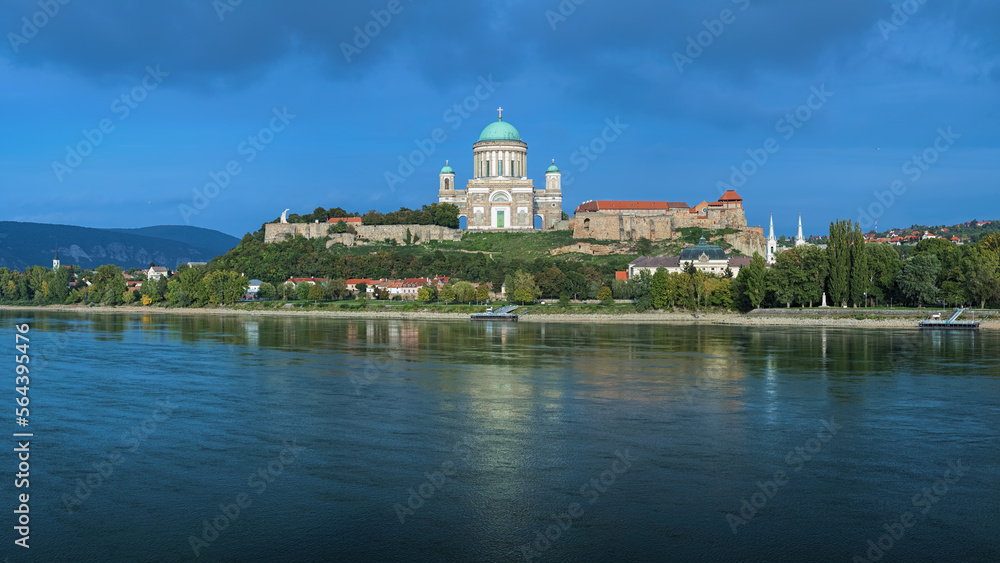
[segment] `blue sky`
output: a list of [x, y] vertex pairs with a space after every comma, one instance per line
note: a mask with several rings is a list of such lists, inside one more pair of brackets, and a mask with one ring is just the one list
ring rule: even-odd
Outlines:
[[[728, 0], [696, 1], [502, 0], [465, 2], [176, 0], [160, 3], [64, 0], [9, 0], [0, 5], [0, 103], [3, 134], [0, 138], [0, 219], [120, 227], [191, 223], [241, 236], [284, 211], [309, 212], [316, 206], [385, 211], [436, 202], [439, 170], [449, 158], [461, 184], [471, 176], [472, 145], [500, 107], [529, 145], [529, 175], [539, 186], [553, 157], [564, 172], [564, 211], [595, 198], [712, 202], [730, 185], [743, 195], [750, 225], [764, 225], [773, 211], [777, 233], [793, 236], [800, 211], [808, 234], [823, 234], [833, 219], [878, 219], [882, 227], [1000, 217], [1000, 2], [913, 0], [895, 5], [883, 0]], [[417, 165], [400, 169], [400, 158]]]

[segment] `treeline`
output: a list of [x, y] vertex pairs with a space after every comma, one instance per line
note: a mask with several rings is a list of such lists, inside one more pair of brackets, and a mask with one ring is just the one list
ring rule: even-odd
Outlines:
[[801, 246], [783, 251], [776, 256], [776, 263], [768, 269], [757, 259], [748, 267], [741, 270], [737, 280], [736, 307], [743, 310], [759, 307], [809, 307], [821, 304], [824, 293], [830, 306], [873, 306], [893, 303], [910, 306], [941, 305], [970, 305], [982, 307], [1000, 302], [1000, 234], [988, 235], [975, 244], [958, 245], [943, 239], [920, 240], [904, 260], [898, 249], [903, 248], [881, 243], [866, 243], [858, 226], [845, 221], [831, 223], [827, 247]]
[[258, 235], [246, 235], [235, 249], [211, 262], [210, 267], [242, 272], [249, 277], [272, 283], [276, 287], [291, 277], [316, 277], [330, 279], [368, 278], [375, 279], [395, 279], [446, 276], [475, 283], [488, 282], [498, 289], [505, 283], [508, 275], [523, 271], [536, 278], [541, 297], [557, 299], [563, 292], [582, 299], [595, 298], [602, 285], [610, 286], [617, 270], [625, 270], [631, 256], [613, 257], [609, 260], [591, 264], [572, 259], [543, 257], [531, 260], [497, 254], [431, 251], [421, 247], [383, 247], [373, 251], [353, 253], [337, 247], [327, 249], [324, 240], [311, 240], [300, 237], [276, 243], [265, 244]]
[[206, 267], [189, 268], [184, 266], [170, 279], [144, 280], [139, 289], [129, 290], [121, 269], [113, 265], [103, 265], [93, 270], [81, 270], [74, 267], [66, 267], [54, 270], [36, 266], [21, 272], [0, 267], [0, 301], [11, 303], [28, 303], [40, 305], [59, 304], [96, 304], [113, 306], [140, 303], [146, 305], [161, 302], [180, 307], [231, 304], [244, 298], [249, 285], [249, 279], [236, 272]]
[[405, 207], [395, 212], [383, 213], [373, 210], [366, 213], [362, 216], [363, 224], [368, 225], [405, 225], [409, 224], [426, 225], [436, 225], [451, 228], [459, 228], [459, 210], [455, 205], [447, 203], [425, 205], [419, 210], [411, 210]]
[[435, 225], [452, 228], [459, 228], [459, 209], [451, 203], [423, 205], [420, 210], [412, 210], [402, 206], [398, 211], [384, 213], [374, 210], [369, 211], [363, 215], [355, 212], [348, 212], [339, 207], [326, 209], [318, 207], [310, 214], [291, 214], [286, 217], [289, 223], [312, 223], [316, 222], [325, 223], [330, 219], [357, 217], [362, 217], [364, 225], [405, 225], [409, 224], [428, 225]]

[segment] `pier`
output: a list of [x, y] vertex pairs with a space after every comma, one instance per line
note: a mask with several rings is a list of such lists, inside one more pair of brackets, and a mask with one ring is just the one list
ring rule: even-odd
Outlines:
[[975, 321], [975, 311], [972, 311], [972, 320], [958, 320], [961, 315], [967, 311], [963, 308], [955, 311], [948, 319], [940, 320], [940, 314], [932, 315], [919, 323], [920, 328], [948, 329], [955, 330], [978, 330], [982, 322], [988, 318], [988, 316]]
[[486, 313], [475, 313], [470, 315], [471, 320], [476, 321], [501, 321], [518, 322], [518, 315], [512, 312], [519, 307], [515, 305], [509, 305], [493, 311], [488, 310]]

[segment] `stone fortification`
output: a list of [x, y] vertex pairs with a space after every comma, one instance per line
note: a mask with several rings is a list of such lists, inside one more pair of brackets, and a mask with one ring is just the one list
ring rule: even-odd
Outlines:
[[405, 244], [408, 229], [411, 236], [411, 242], [415, 239], [415, 244], [431, 241], [461, 241], [463, 230], [455, 229], [433, 225], [363, 225], [355, 226], [356, 234], [346, 233], [337, 234], [329, 233], [330, 223], [296, 223], [290, 224], [274, 223], [265, 225], [265, 243], [272, 243], [287, 240], [299, 235], [309, 239], [330, 239], [328, 246], [334, 244], [344, 244], [348, 246], [360, 245], [366, 242], [382, 242], [389, 238], [400, 244]]

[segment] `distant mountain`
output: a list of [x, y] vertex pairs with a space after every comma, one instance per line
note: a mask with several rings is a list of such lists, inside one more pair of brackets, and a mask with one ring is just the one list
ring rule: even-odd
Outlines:
[[59, 247], [59, 256], [62, 264], [93, 268], [105, 264], [114, 264], [122, 268], [147, 267], [151, 262], [171, 268], [185, 262], [208, 262], [213, 258], [227, 252], [238, 244], [239, 239], [214, 230], [185, 226], [159, 226], [134, 229], [103, 229], [51, 224], [0, 221], [0, 266], [21, 270], [34, 265], [51, 266], [55, 248]]

